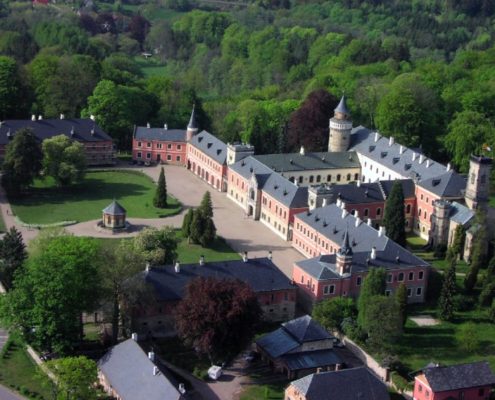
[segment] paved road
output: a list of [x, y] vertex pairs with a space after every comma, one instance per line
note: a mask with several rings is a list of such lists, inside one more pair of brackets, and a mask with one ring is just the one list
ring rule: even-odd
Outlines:
[[25, 400], [25, 398], [15, 393], [1, 385], [0, 386], [0, 400]]

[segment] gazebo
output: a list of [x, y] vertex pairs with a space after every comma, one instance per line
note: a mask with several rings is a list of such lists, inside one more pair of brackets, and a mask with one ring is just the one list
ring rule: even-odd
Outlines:
[[103, 227], [113, 229], [120, 229], [125, 228], [126, 224], [126, 211], [115, 199], [112, 203], [102, 210], [103, 213], [102, 222]]

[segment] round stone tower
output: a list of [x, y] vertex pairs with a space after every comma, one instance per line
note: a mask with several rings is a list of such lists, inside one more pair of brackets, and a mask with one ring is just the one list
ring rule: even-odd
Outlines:
[[330, 152], [342, 152], [347, 151], [350, 145], [350, 141], [352, 126], [352, 122], [350, 118], [350, 112], [347, 107], [345, 95], [343, 95], [337, 107], [334, 109], [334, 117], [330, 119], [329, 128], [330, 128], [328, 150]]

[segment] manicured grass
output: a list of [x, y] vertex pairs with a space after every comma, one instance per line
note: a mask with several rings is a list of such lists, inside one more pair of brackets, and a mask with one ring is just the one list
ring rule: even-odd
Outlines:
[[39, 396], [36, 398], [51, 399], [51, 382], [47, 376], [37, 367], [27, 353], [23, 342], [19, 336], [11, 335], [12, 344], [4, 358], [0, 358], [0, 382], [4, 385], [20, 392], [27, 397], [34, 398], [35, 393]]
[[139, 66], [141, 70], [145, 77], [156, 76], [162, 76], [166, 74], [167, 67], [160, 62], [157, 56], [152, 57], [148, 59], [146, 59], [141, 56], [135, 56], [134, 60]]
[[285, 389], [288, 385], [286, 382], [282, 384], [258, 385], [248, 386], [246, 390], [240, 395], [240, 400], [272, 400], [284, 399], [284, 395]]
[[169, 197], [169, 206], [163, 210], [153, 207], [153, 201], [156, 185], [148, 176], [136, 171], [88, 171], [82, 182], [66, 188], [60, 188], [55, 185], [53, 179], [37, 180], [28, 193], [19, 198], [13, 198], [9, 199], [15, 214], [25, 223], [38, 224], [47, 224], [65, 221], [76, 221], [81, 222], [101, 218], [102, 211], [114, 198], [126, 209], [128, 217], [155, 218], [168, 216], [180, 212], [181, 206], [177, 200]]

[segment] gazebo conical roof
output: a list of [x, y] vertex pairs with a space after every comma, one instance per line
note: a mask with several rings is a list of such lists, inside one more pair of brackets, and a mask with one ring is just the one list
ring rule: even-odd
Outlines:
[[103, 213], [110, 215], [117, 216], [126, 214], [126, 210], [115, 200], [113, 202], [104, 209], [103, 208]]

